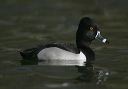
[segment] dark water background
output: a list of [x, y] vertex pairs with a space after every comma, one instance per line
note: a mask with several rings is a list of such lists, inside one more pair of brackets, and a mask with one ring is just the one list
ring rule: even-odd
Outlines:
[[[53, 89], [51, 88], [58, 89], [128, 89], [128, 16], [128, 0], [1, 0], [0, 3], [0, 89]], [[79, 20], [82, 16], [89, 16], [95, 19], [100, 25], [102, 29], [101, 31], [103, 35], [104, 35], [110, 39], [110, 45], [106, 47], [102, 44], [96, 41], [95, 40], [91, 46], [94, 50], [96, 54], [96, 60], [93, 66], [95, 70], [91, 69], [87, 69], [84, 67], [79, 68], [75, 66], [64, 66], [34, 65], [21, 65], [20, 60], [22, 59], [19, 54], [16, 50], [30, 48], [42, 43], [47, 42], [55, 41], [60, 42], [68, 42], [75, 43], [75, 34]]]

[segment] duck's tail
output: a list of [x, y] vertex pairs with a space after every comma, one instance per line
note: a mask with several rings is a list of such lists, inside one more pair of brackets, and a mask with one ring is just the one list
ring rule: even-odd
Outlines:
[[8, 48], [4, 47], [0, 49], [0, 50], [12, 52], [17, 52], [21, 54], [19, 55], [21, 55], [23, 59], [30, 59], [34, 57], [37, 53], [37, 49], [36, 48], [26, 49], [28, 50], [23, 50], [19, 48]]
[[38, 51], [36, 48], [30, 48], [32, 49], [22, 50], [19, 51], [21, 56], [22, 56], [23, 59], [32, 60], [33, 59], [37, 59], [37, 55]]

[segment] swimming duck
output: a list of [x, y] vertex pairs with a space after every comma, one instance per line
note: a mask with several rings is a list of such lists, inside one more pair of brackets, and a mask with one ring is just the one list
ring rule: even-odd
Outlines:
[[21, 57], [22, 55], [23, 59], [26, 59], [31, 60], [32, 58], [36, 58], [40, 61], [41, 59], [42, 61], [49, 60], [81, 60], [85, 62], [87, 62], [94, 61], [95, 59], [95, 54], [91, 48], [89, 47], [91, 43], [94, 39], [96, 39], [106, 44], [108, 44], [109, 43], [107, 39], [101, 36], [99, 27], [98, 26], [94, 21], [92, 18], [87, 17], [83, 17], [80, 21], [77, 32], [76, 33], [76, 45], [63, 43], [54, 43], [46, 44], [33, 48], [22, 51], [20, 51]]

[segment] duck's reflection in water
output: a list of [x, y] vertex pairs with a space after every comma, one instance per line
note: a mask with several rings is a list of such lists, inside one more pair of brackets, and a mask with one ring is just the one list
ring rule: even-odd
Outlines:
[[86, 82], [91, 82], [94, 78], [94, 68], [92, 64], [90, 63], [86, 63], [85, 66], [76, 66], [78, 70], [78, 71], [81, 75], [76, 79], [78, 80]]
[[48, 65], [61, 66], [77, 66], [75, 65], [80, 66], [85, 66], [85, 62], [84, 64], [85, 61], [81, 60], [44, 60], [44, 61], [36, 59], [23, 59], [22, 61], [21, 59], [21, 64], [24, 65]]
[[56, 60], [52, 61], [42, 61], [40, 62], [36, 59], [31, 60], [33, 59], [29, 60], [21, 60], [21, 65], [43, 65], [52, 66], [50, 65], [54, 66], [52, 65], [57, 66], [75, 66], [76, 69], [77, 67], [77, 73], [79, 73], [81, 74], [74, 79], [81, 82], [92, 83], [92, 82], [98, 85], [103, 84], [108, 78], [110, 74], [108, 70], [103, 68], [95, 68], [92, 63], [82, 63], [83, 66], [82, 67], [80, 63], [82, 62], [74, 61], [64, 61], [66, 60], [60, 61], [61, 60], [57, 61], [58, 60], [54, 61]]
[[78, 68], [78, 72], [81, 74], [77, 79], [77, 80], [82, 81], [88, 83], [95, 82], [97, 85], [102, 84], [108, 79], [109, 75], [110, 74], [108, 70], [99, 68], [94, 68], [92, 64], [90, 63], [86, 63], [85, 66], [75, 66]]
[[38, 65], [38, 61], [39, 63], [38, 59], [32, 58], [34, 59], [23, 59], [20, 61], [21, 65]]

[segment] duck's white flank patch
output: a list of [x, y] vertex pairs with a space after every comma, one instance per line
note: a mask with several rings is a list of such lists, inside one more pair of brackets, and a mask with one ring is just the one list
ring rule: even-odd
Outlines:
[[40, 51], [37, 55], [38, 59], [41, 60], [78, 60], [86, 62], [86, 56], [81, 52], [78, 54], [73, 53], [59, 48], [55, 47], [49, 47], [51, 48], [46, 48]]

